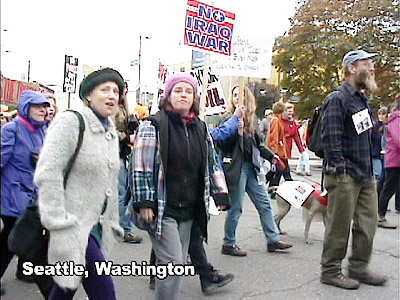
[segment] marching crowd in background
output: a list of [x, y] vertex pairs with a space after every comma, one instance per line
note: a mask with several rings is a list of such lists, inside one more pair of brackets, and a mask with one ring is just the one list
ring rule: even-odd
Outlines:
[[[295, 173], [301, 176], [311, 176], [310, 158], [306, 140], [309, 120], [295, 120], [293, 103], [278, 101], [265, 111], [265, 118], [258, 120], [256, 114], [256, 99], [248, 86], [242, 91], [237, 86], [232, 89], [229, 101], [229, 111], [223, 116], [224, 122], [218, 127], [210, 128], [199, 117], [199, 99], [197, 95], [197, 81], [186, 73], [177, 73], [169, 78], [157, 115], [150, 115], [146, 106], [138, 105], [134, 114], [129, 115], [126, 109], [128, 86], [118, 71], [106, 68], [91, 73], [80, 84], [79, 95], [85, 105], [79, 111], [85, 127], [81, 144], [69, 177], [65, 179], [65, 170], [76, 149], [80, 129], [78, 118], [72, 112], [58, 112], [55, 97], [32, 91], [25, 91], [18, 101], [18, 115], [14, 117], [2, 107], [1, 185], [1, 277], [15, 254], [8, 249], [8, 237], [17, 220], [31, 204], [38, 204], [42, 225], [51, 233], [46, 258], [48, 263], [71, 261], [86, 266], [90, 276], [83, 279], [79, 276], [55, 276], [43, 282], [22, 273], [23, 256], [18, 259], [16, 278], [29, 282], [37, 282], [45, 299], [72, 299], [81, 283], [90, 299], [117, 299], [112, 277], [95, 274], [94, 262], [107, 260], [116, 236], [126, 243], [142, 243], [138, 228], [147, 231], [152, 245], [150, 262], [155, 265], [192, 263], [200, 277], [202, 290], [205, 294], [232, 281], [234, 274], [220, 274], [208, 260], [204, 246], [207, 239], [207, 225], [212, 204], [227, 212], [221, 254], [246, 257], [247, 252], [239, 246], [238, 228], [246, 192], [257, 209], [269, 252], [290, 249], [293, 245], [281, 240], [271, 204], [271, 198], [281, 179], [292, 180], [289, 162], [295, 144], [300, 154]], [[397, 228], [385, 218], [390, 198], [396, 193], [395, 210], [400, 213], [399, 179], [400, 175], [400, 97], [389, 107], [380, 107], [375, 122], [363, 90], [374, 91], [373, 54], [357, 50], [347, 53], [343, 60], [345, 84], [325, 99], [322, 137], [325, 155], [323, 164], [324, 184], [329, 196], [328, 215], [321, 264], [321, 282], [347, 289], [357, 289], [361, 282], [373, 285], [383, 285], [388, 278], [367, 269], [376, 227]], [[152, 275], [149, 288], [155, 289], [155, 299], [178, 299], [181, 288], [183, 276], [170, 276], [162, 280]], [[341, 265], [346, 253], [350, 229], [353, 233], [353, 253], [349, 260], [349, 275], [343, 275]]]

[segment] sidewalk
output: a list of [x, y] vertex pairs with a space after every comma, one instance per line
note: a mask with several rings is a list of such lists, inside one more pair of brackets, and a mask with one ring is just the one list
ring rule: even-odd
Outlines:
[[[298, 163], [299, 157], [300, 157], [300, 153], [296, 145], [293, 145], [292, 152], [292, 157], [293, 158], [289, 159], [289, 165], [293, 171], [294, 170], [295, 170]], [[315, 168], [320, 169], [322, 168], [322, 159], [316, 156], [313, 151], [307, 150], [310, 160], [310, 165]]]

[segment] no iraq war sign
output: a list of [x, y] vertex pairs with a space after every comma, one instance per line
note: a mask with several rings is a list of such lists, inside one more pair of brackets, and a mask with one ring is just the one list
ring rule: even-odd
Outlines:
[[188, 0], [188, 5], [186, 17], [185, 30], [184, 44], [216, 53], [227, 55], [231, 55], [232, 49], [232, 41], [233, 23], [235, 19], [235, 14], [229, 12], [194, 0]]

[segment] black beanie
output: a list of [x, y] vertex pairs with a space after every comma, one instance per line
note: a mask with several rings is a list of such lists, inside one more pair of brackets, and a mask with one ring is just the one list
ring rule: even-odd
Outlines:
[[79, 91], [79, 95], [80, 99], [84, 100], [91, 92], [94, 88], [103, 83], [109, 81], [115, 82], [119, 88], [119, 96], [121, 97], [124, 91], [125, 85], [124, 79], [119, 72], [113, 69], [109, 68], [105, 68], [93, 72], [84, 78], [80, 85]]

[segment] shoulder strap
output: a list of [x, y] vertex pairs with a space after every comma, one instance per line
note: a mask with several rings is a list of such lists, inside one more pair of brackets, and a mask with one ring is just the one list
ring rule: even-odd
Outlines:
[[344, 103], [346, 111], [346, 115], [348, 113], [349, 103], [349, 98], [351, 98], [351, 96], [349, 92], [344, 86], [343, 84], [338, 90], [339, 92], [343, 93], [345, 97], [344, 98]]
[[69, 160], [66, 169], [65, 168], [64, 179], [63, 184], [65, 189], [68, 178], [73, 165], [80, 149], [82, 144], [84, 131], [85, 131], [85, 124], [82, 116], [79, 112], [72, 110], [66, 110], [73, 113], [78, 117], [79, 123], [79, 132], [77, 145], [76, 145], [74, 153], [70, 159]]

